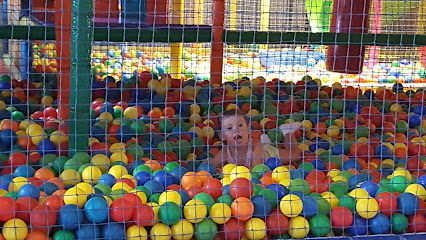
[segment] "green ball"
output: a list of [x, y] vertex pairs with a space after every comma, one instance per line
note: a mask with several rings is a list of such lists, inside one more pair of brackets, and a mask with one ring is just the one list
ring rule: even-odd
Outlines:
[[159, 127], [160, 133], [171, 133], [174, 127], [174, 125], [172, 121], [168, 119], [164, 119], [159, 122]]
[[111, 191], [108, 196], [110, 198], [114, 201], [114, 200], [122, 198], [124, 195], [128, 193], [126, 190], [122, 189], [117, 189], [112, 191]]
[[400, 213], [393, 213], [391, 217], [391, 232], [395, 234], [396, 233], [405, 233], [405, 232], [408, 227], [408, 220], [406, 216]]
[[199, 200], [203, 202], [207, 207], [208, 212], [208, 214], [211, 208], [215, 203], [215, 202], [212, 196], [206, 193], [199, 193], [195, 195], [193, 199], [195, 200]]
[[253, 196], [259, 195], [259, 193], [262, 189], [259, 185], [255, 184], [253, 186]]
[[133, 122], [130, 125], [131, 130], [135, 133], [138, 134], [142, 134], [146, 133], [146, 125], [143, 121], [137, 120]]
[[74, 154], [73, 158], [76, 159], [80, 160], [83, 163], [90, 163], [91, 158], [89, 154], [85, 152], [78, 152]]
[[144, 157], [144, 152], [143, 148], [139, 145], [135, 143], [129, 143], [127, 147], [126, 148], [126, 152], [134, 157], [134, 159], [139, 159], [143, 157]]
[[205, 219], [199, 223], [196, 223], [194, 229], [195, 227], [195, 236], [197, 240], [211, 240], [216, 238], [218, 232], [218, 228], [216, 224], [211, 219], [207, 218]]
[[330, 186], [330, 192], [332, 192], [336, 197], [340, 198], [348, 193], [349, 188], [347, 183], [346, 183], [342, 181], [336, 181], [338, 182], [333, 182]]
[[18, 193], [14, 191], [9, 191], [11, 192], [8, 192], [3, 196], [8, 197], [9, 197], [13, 199], [15, 202], [18, 198]]
[[11, 81], [11, 77], [8, 75], [2, 75], [0, 78], [0, 82], [10, 82]]
[[251, 171], [251, 174], [253, 178], [261, 179], [260, 178], [262, 177], [263, 173], [270, 171], [270, 168], [264, 164], [259, 164], [255, 166], [254, 166]]
[[403, 193], [410, 183], [404, 176], [395, 176], [391, 179], [390, 184], [392, 188], [393, 192], [398, 192]]
[[222, 112], [223, 110], [223, 106], [218, 104], [219, 105], [215, 105], [213, 108], [213, 112], [216, 114], [218, 114]]
[[321, 104], [317, 103], [318, 102], [313, 102], [310, 107], [308, 111], [310, 112], [308, 113], [317, 113], [320, 109], [321, 111], [322, 107]]
[[346, 178], [347, 179], [349, 179], [353, 174], [353, 173], [347, 170], [345, 171], [341, 171], [338, 175], [338, 176], [342, 176]]
[[367, 138], [369, 135], [369, 130], [366, 126], [360, 125], [362, 126], [357, 126], [356, 128], [355, 135], [356, 133], [356, 138], [358, 139], [362, 137]]
[[282, 131], [276, 130], [278, 129], [274, 129], [270, 130], [267, 134], [272, 143], [274, 143], [281, 142], [283, 138], [283, 136], [281, 132]]
[[312, 163], [306, 162], [302, 162], [304, 163], [300, 164], [298, 168], [301, 169], [303, 169], [308, 173], [314, 170], [315, 168]]
[[186, 159], [190, 152], [191, 154], [192, 147], [190, 143], [188, 141], [184, 140], [180, 140], [174, 145], [177, 147], [173, 148], [173, 152], [177, 154], [179, 159], [182, 160], [186, 160]]
[[75, 240], [75, 236], [73, 232], [69, 230], [60, 230], [56, 232], [55, 232], [53, 236], [53, 240]]
[[176, 223], [180, 220], [182, 213], [181, 209], [180, 208], [176, 203], [172, 202], [166, 202], [159, 206], [158, 214], [160, 222], [161, 222], [167, 225], [172, 225]]
[[330, 220], [326, 215], [322, 214], [318, 214], [314, 216], [309, 220], [310, 228], [310, 233], [315, 237], [326, 237], [329, 233], [331, 228], [330, 221]]
[[198, 137], [193, 138], [190, 142], [191, 146], [195, 146], [196, 149], [200, 149], [203, 150], [205, 146], [205, 145], [204, 141], [200, 138]]
[[172, 152], [174, 147], [174, 143], [170, 141], [165, 141], [158, 144], [158, 150], [163, 154], [167, 153], [168, 152]]
[[151, 195], [151, 191], [147, 188], [143, 186], [138, 186], [133, 189], [135, 190], [140, 191], [144, 193], [148, 200], [149, 198], [150, 200]]
[[322, 197], [320, 198], [316, 198], [316, 199], [318, 203], [318, 213], [323, 213], [321, 214], [329, 215], [329, 214], [331, 210], [331, 206], [329, 202], [323, 198]]
[[398, 133], [402, 133], [406, 134], [409, 128], [408, 123], [406, 121], [402, 120], [398, 120], [396, 123], [395, 128], [396, 126], [396, 132]]
[[133, 176], [134, 176], [138, 173], [142, 171], [152, 174], [152, 170], [149, 166], [145, 165], [140, 165], [136, 167], [133, 171]]
[[289, 188], [289, 191], [292, 192], [298, 191], [302, 192], [306, 195], [309, 195], [310, 191], [310, 187], [309, 183], [305, 180], [300, 178], [295, 179], [291, 180]]
[[334, 111], [335, 110], [340, 113], [343, 113], [345, 104], [344, 100], [337, 99], [333, 99], [333, 101], [331, 103], [331, 107]]
[[278, 115], [278, 108], [274, 106], [270, 106], [264, 109], [265, 116], [266, 115]]
[[40, 165], [43, 167], [47, 167], [53, 164], [53, 163], [56, 159], [57, 156], [53, 154], [47, 154], [43, 156], [40, 160]]
[[80, 161], [82, 160], [72, 158], [68, 160], [67, 160], [64, 166], [64, 170], [73, 169], [77, 171], [78, 171], [79, 167], [84, 164]]
[[228, 205], [229, 206], [231, 206], [234, 200], [230, 195], [223, 195], [219, 197], [216, 201], [216, 203], [224, 203]]
[[350, 196], [346, 195], [347, 196], [342, 196], [339, 200], [338, 206], [342, 206], [347, 208], [352, 212], [354, 211], [356, 206], [356, 202], [355, 198], [354, 198]]
[[159, 204], [159, 199], [161, 194], [159, 193], [155, 193], [157, 194], [152, 194], [149, 199], [150, 199], [150, 202], [153, 202]]
[[392, 190], [388, 187], [382, 187], [384, 186], [380, 187], [379, 188], [377, 191], [375, 196], [376, 196], [381, 193], [385, 192], [389, 192], [392, 193]]
[[82, 164], [78, 169], [77, 171], [81, 176], [85, 168], [89, 167], [91, 165], [87, 163], [84, 163], [86, 164]]
[[109, 185], [103, 184], [98, 184], [93, 187], [99, 189], [99, 190], [106, 195], [110, 194], [112, 190], [111, 187], [107, 186]]
[[273, 190], [269, 189], [264, 189], [260, 191], [258, 195], [262, 195], [266, 198], [268, 199], [271, 204], [272, 209], [276, 207], [278, 204], [278, 197], [276, 193]]
[[121, 109], [116, 108], [115, 110], [114, 108], [114, 112], [113, 117], [115, 119], [122, 119], [123, 117], [123, 113]]
[[181, 166], [176, 162], [172, 162], [168, 163], [165, 165], [164, 170], [169, 173], [175, 168]]
[[13, 111], [11, 115], [12, 119], [16, 121], [23, 120], [25, 117], [22, 112], [18, 111]]
[[64, 156], [61, 156], [57, 157], [53, 163], [52, 168], [53, 166], [53, 169], [59, 173], [62, 173], [60, 172], [64, 171], [64, 166], [66, 162], [67, 160], [68, 162], [68, 158]]

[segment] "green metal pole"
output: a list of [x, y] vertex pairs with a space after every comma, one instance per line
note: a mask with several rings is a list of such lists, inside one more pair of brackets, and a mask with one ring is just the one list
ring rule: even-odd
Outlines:
[[93, 14], [93, 0], [72, 0], [72, 12], [71, 35], [71, 66], [70, 71], [71, 77], [70, 81], [69, 136], [69, 155], [71, 156], [76, 152], [88, 152], [88, 143], [90, 123], [91, 81], [91, 67], [90, 62], [91, 48], [93, 37], [93, 24], [92, 20]]

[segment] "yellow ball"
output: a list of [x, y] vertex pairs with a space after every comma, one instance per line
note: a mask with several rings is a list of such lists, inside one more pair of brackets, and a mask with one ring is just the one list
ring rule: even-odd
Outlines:
[[247, 178], [245, 179], [251, 180], [251, 174], [248, 168], [243, 166], [238, 166], [231, 170], [231, 171], [229, 176], [231, 181], [235, 180], [237, 178]]
[[91, 160], [91, 165], [92, 165], [99, 168], [102, 172], [103, 174], [107, 172], [108, 167], [110, 163], [110, 160], [106, 155], [102, 154], [98, 154], [94, 156], [93, 156]]
[[338, 199], [332, 192], [325, 192], [321, 193], [322, 198], [323, 198], [328, 202], [329, 202], [330, 205], [332, 209], [333, 209], [338, 206], [339, 201], [339, 197]]
[[135, 189], [132, 190], [128, 193], [136, 194], [141, 200], [142, 204], [146, 204], [147, 202], [147, 198], [145, 193], [139, 190]]
[[225, 177], [229, 177], [231, 172], [236, 166], [235, 164], [227, 164], [223, 167], [222, 172], [223, 176]]
[[170, 227], [162, 223], [157, 223], [151, 228], [150, 233], [150, 239], [153, 240], [170, 240], [171, 232]]
[[299, 215], [302, 212], [303, 208], [303, 203], [301, 199], [296, 195], [292, 194], [288, 194], [281, 199], [280, 204], [280, 209], [282, 213], [288, 217], [295, 217]]
[[404, 176], [408, 181], [412, 181], [412, 177], [411, 173], [407, 170], [402, 169], [398, 169], [393, 172], [393, 174], [389, 175], [391, 179], [392, 178], [396, 176]]
[[194, 114], [195, 113], [199, 114], [201, 110], [200, 106], [197, 104], [191, 104], [190, 107], [190, 114]]
[[340, 134], [340, 130], [337, 126], [331, 125], [327, 130], [327, 135], [330, 137], [335, 138], [339, 136]]
[[237, 106], [239, 105], [233, 104], [229, 104], [226, 109], [227, 110], [231, 110], [240, 108]]
[[146, 230], [144, 227], [136, 225], [132, 225], [134, 226], [129, 227], [126, 232], [127, 239], [136, 240], [146, 240], [148, 239], [148, 235]]
[[245, 97], [249, 97], [251, 94], [251, 88], [250, 88], [246, 86], [243, 87], [238, 90], [238, 95], [244, 96]]
[[364, 137], [362, 137], [356, 140], [358, 141], [355, 142], [360, 143], [368, 143], [369, 141], [370, 140]]
[[148, 81], [147, 85], [149, 89], [150, 88], [153, 89], [157, 87], [157, 86], [161, 83], [157, 80], [151, 79], [153, 80]]
[[151, 226], [159, 222], [159, 214], [158, 216], [159, 209], [159, 205], [157, 203], [153, 202], [148, 202], [147, 205], [151, 207], [154, 213], [154, 222], [151, 224], [149, 225]]
[[2, 228], [2, 233], [5, 240], [23, 240], [27, 237], [28, 233], [28, 227], [26, 223], [22, 220], [18, 218], [13, 218], [4, 223], [4, 224]]
[[232, 181], [231, 181], [230, 177], [225, 177], [220, 180], [223, 186], [229, 185]]
[[349, 193], [349, 197], [350, 196], [356, 199], [356, 200], [365, 199], [369, 198], [369, 195], [367, 191], [366, 190], [359, 188], [357, 188], [353, 190]]
[[331, 179], [332, 179], [337, 176], [340, 172], [340, 171], [336, 169], [334, 169], [330, 170], [327, 174], [327, 176]]
[[158, 202], [160, 206], [164, 203], [167, 202], [173, 202], [177, 204], [177, 205], [181, 205], [181, 197], [179, 193], [175, 191], [166, 191], [162, 193], [161, 194], [159, 198]]
[[57, 147], [60, 142], [67, 142], [68, 140], [68, 136], [64, 133], [61, 131], [55, 131], [53, 132], [52, 132], [50, 136], [50, 139]]
[[119, 183], [114, 184], [111, 188], [112, 191], [117, 190], [126, 190], [124, 191], [129, 192], [133, 190], [134, 189], [127, 184], [123, 182], [119, 182]]
[[196, 93], [194, 92], [196, 91], [194, 87], [188, 85], [184, 87], [182, 91], [183, 92], [185, 93], [188, 98], [193, 98]]
[[4, 110], [7, 106], [4, 101], [0, 101], [0, 110]]
[[74, 186], [78, 188], [79, 188], [84, 191], [85, 194], [94, 194], [95, 192], [95, 191], [91, 184], [84, 182], [81, 182]]
[[125, 164], [129, 163], [128, 162], [128, 159], [126, 155], [124, 153], [120, 152], [117, 152], [113, 153], [110, 157], [111, 163], [120, 162], [124, 163]]
[[175, 240], [188, 240], [192, 239], [194, 232], [194, 227], [192, 223], [187, 220], [183, 219], [181, 220], [180, 220], [175, 224], [171, 226], [171, 230], [172, 238]]
[[41, 105], [45, 106], [48, 107], [46, 106], [50, 106], [52, 105], [54, 101], [53, 97], [47, 95], [45, 96], [41, 99]]
[[264, 119], [260, 120], [259, 124], [260, 124], [263, 129], [265, 127], [263, 126], [267, 123], [265, 122], [272, 121], [268, 118], [262, 118]]
[[121, 143], [115, 143], [110, 146], [109, 151], [112, 153], [120, 152], [121, 153], [126, 153], [126, 148], [125, 144], [120, 142]]
[[3, 190], [5, 189], [0, 189], [0, 197], [4, 197], [8, 192], [9, 191]]
[[104, 122], [111, 123], [113, 120], [113, 115], [111, 113], [107, 112], [102, 112], [104, 113], [101, 113], [99, 117], [99, 121]]
[[23, 177], [14, 177], [10, 183], [9, 183], [8, 187], [8, 191], [11, 192], [17, 192], [22, 186], [26, 184], [30, 184], [30, 182], [27, 178]]
[[356, 210], [359, 216], [363, 217], [361, 218], [369, 219], [375, 217], [377, 214], [379, 209], [379, 205], [377, 201], [373, 198], [362, 198], [364, 199], [359, 199], [356, 204]]
[[260, 113], [257, 109], [253, 109], [249, 111], [251, 112], [249, 114], [254, 117], [255, 116], [259, 115]]
[[245, 235], [248, 239], [253, 240], [260, 240], [266, 237], [266, 224], [262, 219], [258, 218], [252, 218], [245, 222]]
[[34, 124], [30, 124], [27, 129], [27, 134], [31, 137], [38, 137], [43, 135], [43, 129], [40, 125], [33, 123]]
[[217, 203], [213, 205], [210, 210], [210, 216], [212, 220], [213, 221], [218, 224], [223, 224], [227, 222], [231, 217], [231, 209], [227, 204], [223, 203]]
[[336, 119], [335, 121], [334, 119], [334, 122], [339, 129], [343, 129], [344, 125], [344, 121], [340, 119]]
[[206, 126], [201, 129], [202, 133], [202, 136], [207, 137], [209, 139], [213, 139], [215, 132], [214, 134], [214, 129], [211, 127]]
[[311, 131], [313, 126], [312, 122], [309, 120], [304, 120], [301, 122], [302, 128], [303, 129], [306, 131]]
[[160, 82], [156, 87], [155, 90], [157, 93], [157, 94], [162, 95], [163, 95], [163, 96], [167, 94], [168, 88], [166, 84]]
[[285, 167], [283, 166], [281, 166], [274, 169], [271, 176], [276, 182], [280, 182], [285, 179], [290, 179], [290, 174], [289, 170]]
[[207, 208], [205, 204], [200, 200], [196, 200], [192, 199], [185, 204], [184, 209], [184, 215], [186, 219], [192, 223], [198, 223], [202, 221], [207, 215]]
[[114, 165], [116, 166], [112, 166], [109, 170], [108, 173], [112, 175], [117, 179], [121, 178], [123, 175], [127, 175], [128, 173], [127, 169], [123, 166], [119, 165]]
[[393, 112], [399, 112], [397, 113], [403, 112], [403, 109], [401, 105], [397, 103], [396, 103], [392, 105], [391, 104], [390, 111]]
[[29, 120], [23, 120], [19, 125], [19, 129], [22, 130], [27, 131], [28, 127], [32, 124], [34, 124], [34, 122]]
[[310, 230], [310, 225], [308, 221], [304, 218], [302, 216], [298, 216], [291, 219], [290, 222], [288, 230], [289, 235], [294, 238], [297, 239], [305, 238], [308, 233]]
[[190, 115], [190, 119], [189, 119], [192, 125], [193, 124], [198, 124], [202, 122], [202, 118], [199, 114], [195, 113]]
[[342, 176], [336, 176], [332, 178], [333, 182], [342, 181], [346, 183], [349, 181], [344, 177]]
[[80, 188], [76, 187], [72, 187], [65, 192], [63, 199], [65, 204], [72, 204], [77, 205], [81, 208], [84, 206], [87, 200], [87, 198], [88, 194], [84, 193], [86, 192]]
[[93, 183], [97, 184], [99, 179], [102, 175], [102, 171], [97, 167], [91, 166], [89, 166], [85, 168], [82, 173], [82, 180], [87, 183]]
[[66, 185], [75, 185], [81, 181], [81, 177], [79, 173], [73, 169], [69, 169], [65, 170], [61, 173], [59, 178], [60, 178], [62, 182]]
[[422, 185], [418, 184], [410, 184], [405, 190], [405, 192], [410, 193], [411, 193], [417, 196], [424, 201], [426, 198], [426, 191], [424, 187]]
[[284, 179], [280, 181], [279, 184], [284, 186], [288, 188], [290, 186], [291, 180], [292, 179]]

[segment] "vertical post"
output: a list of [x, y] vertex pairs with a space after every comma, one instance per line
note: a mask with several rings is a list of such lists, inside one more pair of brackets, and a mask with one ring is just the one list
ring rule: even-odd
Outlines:
[[93, 25], [92, 21], [93, 9], [93, 0], [72, 0], [72, 20], [71, 31], [72, 35], [71, 48], [71, 77], [73, 80], [70, 84], [71, 93], [70, 94], [70, 111], [69, 134], [69, 146], [70, 154], [72, 154], [76, 151], [88, 151], [88, 143], [90, 123], [89, 119], [90, 117], [91, 83], [88, 79], [91, 79], [91, 66], [90, 62], [91, 48], [93, 37]]
[[270, 0], [262, 0], [261, 3], [261, 9], [260, 26], [260, 31], [268, 31], [269, 29], [269, 22], [270, 4]]
[[[177, 79], [181, 79], [181, 75], [182, 55], [182, 50], [183, 44], [181, 43], [171, 43], [170, 46], [171, 57], [170, 64], [170, 71], [172, 78]], [[171, 11], [172, 16], [171, 23], [174, 24], [183, 24], [183, 10], [184, 4], [183, 6], [184, 1], [182, 0], [172, 0]]]
[[[381, 28], [382, 8], [382, 0], [374, 0], [373, 9], [372, 23], [372, 27], [371, 32], [375, 34], [377, 34], [381, 32]], [[378, 63], [378, 54], [379, 56], [380, 47], [378, 46], [370, 46], [369, 51], [368, 67], [372, 68], [374, 65]]]
[[211, 84], [218, 84], [222, 83], [223, 58], [224, 50], [224, 44], [222, 39], [222, 35], [224, 30], [225, 4], [224, 0], [215, 0], [213, 10], [213, 37], [211, 55], [211, 64], [210, 68], [211, 74]]
[[[426, 17], [426, 2], [424, 1], [420, 1], [419, 6], [417, 24], [417, 29], [416, 27], [417, 33], [418, 34], [423, 34], [425, 33]], [[419, 50], [420, 60], [424, 68], [426, 68], [426, 47], [419, 47]]]
[[71, 50], [70, 46], [71, 42], [71, 27], [72, 11], [71, 0], [55, 0], [55, 25], [57, 57], [58, 69], [58, 84], [59, 88], [58, 95], [58, 118], [66, 121], [69, 117], [69, 105], [70, 83], [70, 64]]
[[230, 21], [229, 26], [230, 30], [236, 30], [237, 20], [237, 1], [239, 0], [230, 0], [230, 17], [229, 15]]
[[[197, 25], [202, 25], [203, 23], [203, 8], [204, 0], [195, 0], [194, 15], [194, 24]], [[196, 43], [192, 46], [195, 48], [195, 52], [199, 57], [202, 53], [202, 44], [200, 43]]]

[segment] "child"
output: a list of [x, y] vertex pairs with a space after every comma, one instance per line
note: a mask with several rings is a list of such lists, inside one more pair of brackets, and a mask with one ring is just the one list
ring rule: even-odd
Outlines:
[[300, 128], [300, 123], [284, 124], [280, 126], [280, 131], [284, 134], [285, 143], [284, 145], [285, 149], [278, 149], [271, 145], [271, 142], [267, 135], [263, 134], [260, 140], [251, 139], [250, 134], [250, 127], [246, 117], [238, 110], [234, 109], [223, 112], [220, 123], [221, 131], [218, 135], [222, 141], [222, 148], [217, 155], [213, 158], [212, 163], [217, 169], [221, 169], [225, 165], [229, 163], [235, 164], [239, 166], [245, 166], [251, 168], [258, 164], [264, 164], [267, 159], [271, 157], [278, 157], [283, 164], [289, 164], [291, 160], [295, 161], [300, 155], [298, 144], [293, 134], [294, 131]]

